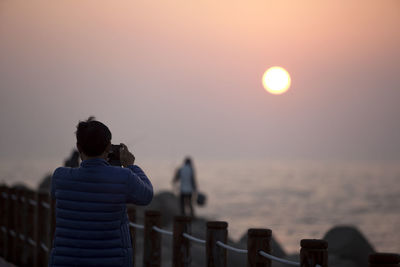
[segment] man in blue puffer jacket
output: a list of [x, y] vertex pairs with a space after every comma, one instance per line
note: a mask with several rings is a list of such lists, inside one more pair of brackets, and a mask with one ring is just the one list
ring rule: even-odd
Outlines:
[[134, 164], [135, 158], [125, 145], [121, 144], [120, 153], [120, 159], [122, 167], [112, 166], [108, 163], [107, 159], [111, 146], [111, 132], [104, 124], [91, 118], [78, 124], [76, 133], [77, 145], [82, 161], [80, 168], [67, 168], [61, 167], [55, 170], [52, 179], [51, 196], [56, 199], [56, 226], [52, 250], [49, 261], [49, 266], [53, 267], [82, 266], [103, 266], [128, 267], [133, 266], [132, 259], [132, 251], [127, 213], [126, 203], [133, 203], [137, 205], [146, 205], [151, 202], [153, 195], [153, 189], [151, 183], [141, 168]]

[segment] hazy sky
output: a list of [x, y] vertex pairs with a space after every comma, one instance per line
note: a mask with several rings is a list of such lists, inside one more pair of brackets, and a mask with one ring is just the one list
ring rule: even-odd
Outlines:
[[[281, 1], [216, 1], [212, 0], [192, 1], [36, 1], [0, 0], [0, 158], [35, 157], [65, 157], [75, 144], [74, 133], [77, 122], [93, 114], [111, 128], [114, 143], [125, 142], [140, 156], [151, 158], [181, 157], [188, 154], [198, 157], [232, 158], [239, 157], [358, 159], [400, 159], [400, 1]], [[292, 86], [286, 94], [275, 96], [266, 92], [261, 85], [262, 74], [267, 68], [276, 65], [286, 68], [292, 77]]]

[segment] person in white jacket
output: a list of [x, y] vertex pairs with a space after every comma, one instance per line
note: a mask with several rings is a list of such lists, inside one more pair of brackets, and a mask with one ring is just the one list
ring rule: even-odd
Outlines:
[[194, 211], [192, 203], [192, 198], [193, 194], [197, 192], [195, 173], [191, 158], [190, 157], [186, 157], [183, 164], [176, 172], [173, 181], [174, 184], [180, 181], [180, 198], [181, 214], [186, 216], [186, 210], [189, 208], [190, 216], [194, 217]]

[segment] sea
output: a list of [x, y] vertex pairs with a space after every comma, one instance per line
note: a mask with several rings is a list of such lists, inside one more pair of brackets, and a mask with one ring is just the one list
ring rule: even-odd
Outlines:
[[[222, 220], [228, 222], [228, 236], [237, 242], [250, 228], [270, 228], [273, 232], [273, 236], [287, 253], [298, 253], [300, 240], [306, 238], [323, 238], [326, 232], [336, 226], [355, 226], [378, 252], [400, 252], [400, 161], [348, 161], [302, 160], [240, 159], [228, 160], [194, 159], [198, 187], [208, 198], [205, 206], [196, 208], [196, 214], [211, 220]], [[62, 164], [59, 159], [35, 159], [20, 161], [4, 161], [0, 163], [0, 181], [9, 185], [20, 183], [36, 188], [44, 176]], [[178, 192], [173, 187], [171, 182], [175, 171], [182, 159], [169, 160], [165, 159], [160, 160], [144, 159], [136, 162], [143, 168], [151, 179], [156, 192], [168, 190]]]

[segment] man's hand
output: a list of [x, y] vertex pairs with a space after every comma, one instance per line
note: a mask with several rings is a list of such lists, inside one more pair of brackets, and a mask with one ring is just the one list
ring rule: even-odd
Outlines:
[[121, 165], [125, 167], [134, 164], [135, 159], [134, 155], [130, 152], [125, 144], [121, 143], [120, 153], [120, 157]]

